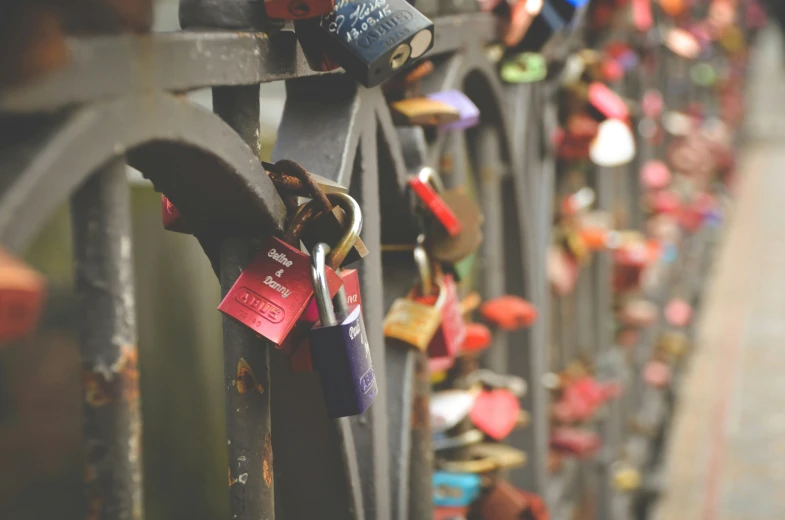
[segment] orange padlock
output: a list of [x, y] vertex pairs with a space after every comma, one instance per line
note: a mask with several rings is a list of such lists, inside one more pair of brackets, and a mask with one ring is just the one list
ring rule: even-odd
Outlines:
[[663, 12], [668, 15], [673, 17], [677, 17], [684, 13], [688, 6], [686, 0], [659, 0], [659, 4]]
[[487, 321], [504, 330], [510, 331], [530, 326], [534, 323], [537, 317], [537, 309], [529, 302], [517, 296], [510, 295], [506, 295], [486, 301], [480, 306], [480, 313]]
[[39, 320], [45, 294], [45, 282], [43, 276], [6, 252], [0, 249], [0, 347], [6, 342], [21, 338], [34, 330]]

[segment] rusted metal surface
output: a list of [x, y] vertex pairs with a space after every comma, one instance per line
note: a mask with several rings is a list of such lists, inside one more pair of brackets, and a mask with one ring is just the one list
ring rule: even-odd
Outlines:
[[[238, 520], [275, 519], [274, 489], [274, 451], [272, 443], [270, 356], [271, 344], [257, 336], [255, 332], [228, 316], [223, 316], [224, 358], [224, 372], [228, 460], [230, 480], [230, 516]], [[247, 143], [255, 157], [259, 158], [259, 86], [252, 86], [215, 88], [213, 92], [213, 105], [216, 112]], [[245, 236], [240, 235], [235, 237], [223, 237], [220, 246], [221, 254], [220, 265], [222, 296], [226, 294], [253, 257], [259, 245], [257, 241]]]
[[141, 423], [136, 326], [129, 218], [128, 188], [123, 160], [114, 160], [94, 174], [73, 197], [72, 204], [76, 274], [76, 290], [85, 302], [79, 326], [84, 394], [84, 446], [87, 518], [91, 520], [135, 520], [143, 518], [142, 483]]

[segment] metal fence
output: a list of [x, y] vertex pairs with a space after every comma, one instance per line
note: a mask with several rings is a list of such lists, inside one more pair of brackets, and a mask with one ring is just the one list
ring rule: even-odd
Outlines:
[[[78, 325], [83, 387], [83, 434], [88, 518], [140, 518], [144, 517], [140, 396], [136, 320], [146, 309], [135, 303], [134, 292], [157, 298], [154, 279], [135, 286], [126, 164], [139, 171], [198, 228], [195, 236], [226, 293], [249, 260], [260, 238], [283, 231], [287, 209], [261, 164], [259, 84], [286, 81], [286, 102], [270, 158], [295, 160], [308, 170], [347, 186], [364, 211], [362, 239], [372, 253], [359, 265], [365, 320], [380, 393], [372, 407], [360, 416], [335, 420], [327, 417], [316, 373], [291, 373], [285, 359], [252, 332], [227, 317], [223, 322], [224, 392], [230, 519], [312, 518], [424, 519], [432, 516], [430, 436], [418, 419], [430, 385], [422, 379], [421, 355], [383, 337], [382, 319], [394, 300], [408, 294], [417, 266], [384, 248], [413, 241], [406, 179], [420, 164], [439, 168], [447, 187], [466, 185], [484, 210], [483, 241], [470, 285], [488, 299], [507, 294], [521, 295], [539, 308], [539, 320], [530, 328], [494, 335], [493, 346], [481, 359], [482, 366], [525, 378], [530, 388], [521, 403], [532, 419], [526, 428], [516, 429], [506, 442], [528, 453], [527, 465], [508, 474], [511, 483], [546, 497], [553, 518], [643, 518], [660, 485], [658, 471], [676, 389], [658, 390], [647, 386], [639, 375], [666, 326], [663, 322], [643, 332], [633, 349], [615, 347], [610, 252], [597, 253], [581, 271], [575, 292], [562, 296], [551, 293], [546, 274], [546, 258], [553, 231], [554, 199], [575, 189], [568, 170], [558, 163], [551, 137], [558, 127], [559, 60], [545, 82], [517, 85], [502, 85], [487, 46], [498, 40], [498, 22], [489, 12], [456, 13], [454, 7], [435, 14], [435, 45], [428, 55], [435, 68], [419, 85], [420, 92], [460, 89], [481, 109], [481, 125], [466, 131], [430, 135], [425, 150], [414, 146], [405, 128], [395, 126], [381, 88], [362, 88], [348, 75], [315, 73], [308, 66], [292, 32], [285, 30], [271, 34], [217, 27], [166, 33], [85, 35], [68, 39], [69, 63], [43, 78], [0, 90], [0, 244], [21, 256], [55, 218], [67, 218], [57, 211], [70, 202], [75, 297], [66, 298]], [[562, 371], [577, 358], [588, 360], [601, 378], [623, 382], [624, 392], [591, 425], [604, 439], [601, 453], [588, 461], [568, 460], [557, 470], [549, 467], [550, 391], [540, 382], [546, 373]], [[583, 177], [597, 194], [597, 208], [618, 212], [625, 228], [643, 229], [637, 168], [646, 159], [664, 156], [666, 143], [655, 147], [640, 139], [638, 161], [627, 167], [589, 169]], [[659, 269], [659, 280], [646, 296], [661, 305], [676, 292], [696, 305], [718, 230], [707, 227], [685, 239], [677, 262]], [[667, 92], [667, 77], [684, 64], [666, 52], [655, 74], [634, 71], [614, 88], [633, 100], [651, 86]], [[614, 469], [621, 460], [644, 474], [643, 484], [633, 491], [614, 488]], [[559, 52], [560, 60], [573, 50], [611, 37], [579, 27]], [[263, 391], [241, 394], [234, 389], [239, 359], [246, 360]], [[690, 88], [665, 99], [676, 110], [708, 93]], [[212, 88], [212, 112], [187, 100], [183, 94]], [[165, 378], [178, 367], [148, 367], [156, 377]], [[161, 295], [169, 305], [178, 306], [178, 295]], [[194, 329], [186, 320], [170, 329]], [[204, 481], [192, 492], [208, 494]]]

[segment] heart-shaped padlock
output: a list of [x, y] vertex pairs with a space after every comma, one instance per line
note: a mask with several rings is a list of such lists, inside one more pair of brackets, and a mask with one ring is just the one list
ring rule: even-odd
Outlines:
[[500, 441], [507, 437], [514, 429], [518, 421], [520, 413], [520, 404], [518, 399], [511, 391], [504, 389], [482, 390], [474, 402], [470, 415], [473, 424], [487, 435], [495, 440]]

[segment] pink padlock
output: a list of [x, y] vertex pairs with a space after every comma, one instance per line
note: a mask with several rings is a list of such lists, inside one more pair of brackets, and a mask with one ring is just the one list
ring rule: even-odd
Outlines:
[[650, 360], [644, 367], [642, 374], [644, 380], [650, 387], [661, 389], [666, 388], [670, 383], [672, 376], [672, 368], [666, 363], [655, 360]]
[[692, 307], [687, 301], [678, 298], [672, 300], [666, 305], [665, 312], [665, 317], [669, 324], [675, 327], [683, 327], [689, 324], [692, 318]]
[[664, 162], [657, 160], [652, 160], [645, 163], [642, 168], [640, 174], [640, 178], [643, 185], [650, 190], [656, 190], [665, 188], [670, 184], [671, 180], [670, 172], [667, 166]]

